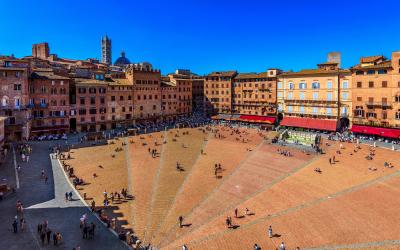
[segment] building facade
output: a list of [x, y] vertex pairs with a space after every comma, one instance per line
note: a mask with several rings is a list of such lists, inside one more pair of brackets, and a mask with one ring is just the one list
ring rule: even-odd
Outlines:
[[[311, 127], [314, 129], [336, 131], [336, 129], [344, 129], [349, 127], [351, 118], [351, 88], [352, 84], [351, 71], [340, 69], [337, 62], [326, 62], [318, 65], [317, 69], [302, 70], [297, 72], [285, 72], [278, 76], [277, 89], [277, 99], [278, 111], [282, 120], [281, 125], [291, 127], [302, 127], [306, 128], [307, 124], [316, 124]], [[318, 127], [318, 121], [320, 121], [321, 127]]]
[[31, 135], [43, 133], [50, 133], [54, 131], [58, 133], [66, 133], [70, 131], [69, 124], [70, 102], [70, 78], [61, 75], [57, 75], [52, 69], [35, 69], [31, 74], [29, 84], [29, 105], [32, 110], [32, 124]]
[[204, 103], [205, 111], [210, 114], [232, 114], [232, 86], [234, 79], [238, 72], [235, 71], [226, 71], [222, 72], [213, 72], [205, 76], [204, 87]]
[[20, 140], [29, 136], [31, 127], [31, 112], [28, 101], [29, 101], [29, 95], [28, 88], [30, 71], [29, 62], [11, 57], [2, 57], [0, 60], [0, 95], [1, 99], [0, 112], [1, 116], [6, 117], [4, 122], [5, 124], [5, 138], [9, 140]]
[[269, 116], [275, 116], [277, 111], [276, 106], [276, 95], [277, 75], [281, 72], [276, 69], [271, 69], [266, 72], [260, 73], [239, 73], [234, 79], [233, 88], [232, 107], [233, 113], [238, 114]]
[[353, 95], [352, 99], [353, 107], [353, 124], [377, 127], [383, 127], [400, 128], [400, 66], [400, 52], [393, 52], [391, 60], [381, 56], [362, 57], [359, 64], [351, 68], [353, 83]]

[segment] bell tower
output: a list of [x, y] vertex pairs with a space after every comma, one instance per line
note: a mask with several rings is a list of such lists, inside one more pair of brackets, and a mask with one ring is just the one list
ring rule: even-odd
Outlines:
[[102, 54], [102, 63], [104, 63], [108, 65], [111, 65], [112, 63], [112, 52], [111, 54], [112, 47], [111, 38], [110, 40], [106, 34], [103, 38], [102, 36], [101, 44]]

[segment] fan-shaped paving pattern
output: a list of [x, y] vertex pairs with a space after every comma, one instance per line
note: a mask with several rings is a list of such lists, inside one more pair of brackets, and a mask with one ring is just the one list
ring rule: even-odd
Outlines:
[[[208, 129], [180, 129], [115, 140], [115, 144], [73, 150], [73, 159], [66, 161], [73, 166], [78, 176], [89, 182], [80, 192], [101, 203], [103, 191], [117, 191], [127, 186], [136, 199], [117, 204], [119, 224], [126, 223], [125, 228], [133, 227], [135, 234], [146, 243], [151, 243], [160, 249], [180, 249], [184, 243], [191, 249], [250, 249], [256, 242], [264, 249], [275, 248], [283, 240], [290, 249], [299, 246], [303, 248], [334, 247], [340, 249], [352, 248], [363, 249], [397, 249], [400, 244], [400, 227], [396, 225], [400, 219], [395, 210], [400, 206], [399, 191], [400, 178], [398, 170], [400, 159], [399, 152], [377, 148], [373, 160], [366, 160], [371, 148], [365, 145], [360, 149], [355, 149], [355, 144], [345, 143], [339, 154], [339, 143], [333, 143], [325, 148], [326, 154], [322, 155], [309, 154], [290, 146], [280, 148], [291, 152], [294, 156], [288, 157], [277, 153], [278, 146], [262, 138], [270, 138], [276, 134], [243, 128], [238, 130], [225, 127], [213, 127]], [[271, 239], [267, 237], [267, 229], [270, 224], [279, 236]], [[232, 216], [235, 229], [225, 227], [226, 216]], [[184, 216], [184, 224], [192, 224], [187, 227], [179, 228], [178, 216]], [[223, 170], [218, 173], [219, 179], [214, 174], [215, 163], [220, 163]], [[114, 152], [123, 140], [127, 142], [122, 152]], [[152, 157], [148, 149], [156, 149], [161, 154], [157, 157]], [[393, 163], [393, 168], [383, 167], [386, 161]], [[177, 171], [176, 166], [178, 161], [185, 171]], [[245, 208], [249, 208], [253, 215], [244, 215]], [[234, 208], [239, 210], [239, 218], [234, 217]], [[333, 155], [336, 159], [335, 164], [328, 164]], [[314, 172], [317, 167], [322, 173]], [[95, 179], [93, 173], [98, 175]]]

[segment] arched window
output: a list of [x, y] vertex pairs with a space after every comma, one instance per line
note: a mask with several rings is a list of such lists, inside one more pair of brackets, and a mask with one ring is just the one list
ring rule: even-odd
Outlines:
[[10, 99], [6, 96], [3, 96], [2, 101], [2, 106], [8, 106], [9, 100]]
[[289, 85], [289, 89], [294, 89], [295, 87], [294, 83], [292, 82], [290, 82]]
[[400, 94], [396, 94], [395, 97], [395, 102], [400, 102]]
[[306, 83], [305, 82], [301, 82], [299, 85], [299, 89], [306, 89]]

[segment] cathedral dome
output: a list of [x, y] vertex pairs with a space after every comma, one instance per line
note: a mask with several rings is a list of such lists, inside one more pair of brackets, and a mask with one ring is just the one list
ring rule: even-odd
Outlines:
[[130, 60], [129, 59], [125, 57], [125, 52], [123, 51], [122, 50], [121, 55], [114, 63], [115, 66], [119, 66], [122, 67], [130, 64]]

